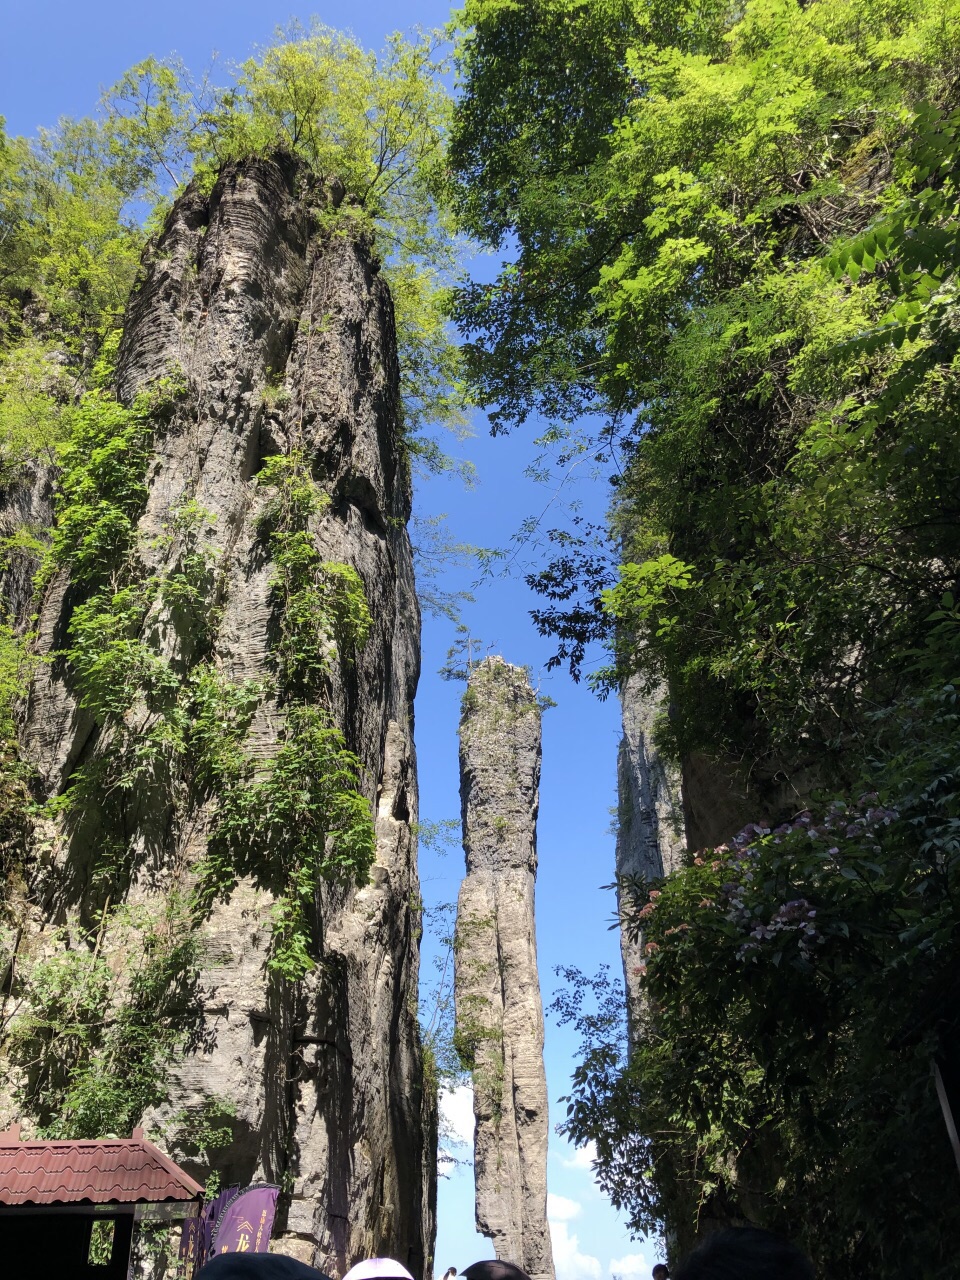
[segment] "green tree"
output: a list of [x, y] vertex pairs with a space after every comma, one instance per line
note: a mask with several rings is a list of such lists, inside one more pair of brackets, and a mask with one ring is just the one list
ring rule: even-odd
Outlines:
[[[557, 1009], [584, 1033], [583, 1059], [575, 1074], [566, 1128], [577, 1141], [596, 1140], [600, 1182], [640, 1232], [655, 1230], [665, 1217], [682, 1249], [690, 1246], [703, 1219], [750, 1220], [794, 1238], [812, 1255], [821, 1274], [839, 1279], [912, 1273], [931, 1280], [952, 1276], [960, 1208], [955, 1161], [931, 1077], [931, 1059], [945, 1044], [955, 1044], [956, 900], [960, 825], [956, 688], [950, 683], [884, 719], [885, 752], [873, 775], [882, 792], [825, 804], [773, 829], [753, 824], [722, 847], [689, 855], [682, 869], [655, 883], [620, 885], [625, 927], [645, 942], [646, 962], [634, 976], [643, 989], [642, 1031], [628, 1053], [620, 1001], [605, 981], [589, 983], [577, 974]], [[591, 986], [601, 1002], [596, 1012], [584, 1000]]]
[[[606, 643], [612, 660], [596, 682], [606, 692], [632, 673], [670, 692], [659, 745], [681, 757], [697, 751], [748, 777], [760, 831], [735, 848], [708, 853], [637, 901], [632, 920], [652, 948], [647, 974], [650, 1022], [631, 1059], [616, 1033], [617, 995], [581, 1022], [588, 1039], [570, 1105], [570, 1134], [598, 1142], [598, 1175], [641, 1231], [663, 1222], [689, 1240], [700, 1215], [765, 1222], [803, 1238], [828, 1275], [949, 1275], [957, 1217], [940, 1184], [954, 1178], [930, 1083], [930, 1054], [953, 1034], [941, 1015], [955, 1000], [954, 813], [956, 630], [951, 629], [960, 558], [956, 289], [958, 8], [952, 0], [749, 0], [743, 5], [614, 5], [601, 0], [476, 1], [465, 6], [458, 54], [464, 85], [450, 143], [459, 214], [469, 232], [512, 255], [494, 285], [466, 285], [455, 303], [476, 395], [492, 408], [495, 431], [520, 425], [535, 410], [560, 427], [588, 411], [604, 415], [593, 444], [616, 484], [607, 545], [581, 528], [553, 531], [554, 558], [529, 580], [546, 598], [534, 619], [576, 671], [590, 641]], [[817, 791], [869, 823], [857, 797], [877, 790], [896, 820], [826, 841], [827, 802], [810, 800], [817, 837], [775, 829]], [[831, 922], [828, 940], [805, 956], [797, 902]], [[723, 894], [739, 868], [746, 921]], [[748, 843], [758, 868], [738, 867]]]
[[412, 457], [427, 467], [444, 467], [447, 459], [431, 432], [436, 425], [462, 429], [466, 397], [458, 350], [447, 330], [447, 298], [459, 254], [446, 202], [443, 156], [449, 116], [449, 98], [439, 78], [444, 65], [438, 36], [392, 37], [380, 56], [319, 23], [306, 30], [294, 25], [240, 66], [230, 84], [195, 81], [181, 63], [148, 58], [132, 68], [105, 94], [99, 119], [64, 120], [32, 141], [7, 137], [0, 121], [0, 457], [18, 466], [27, 456], [48, 461], [50, 442], [67, 437], [62, 406], [93, 383], [93, 365], [125, 306], [147, 236], [162, 220], [171, 199], [192, 179], [209, 186], [222, 163], [246, 156], [284, 151], [299, 156], [315, 179], [340, 185], [345, 200], [332, 220], [343, 231], [365, 229], [375, 237], [394, 296], [406, 430]]
[[446, 199], [444, 157], [451, 103], [440, 78], [446, 66], [438, 33], [426, 33], [408, 41], [394, 34], [380, 55], [365, 50], [352, 39], [315, 21], [308, 29], [296, 24], [277, 33], [276, 41], [242, 63], [231, 85], [196, 84], [182, 64], [148, 59], [134, 67], [106, 97], [108, 125], [129, 168], [140, 176], [151, 175], [159, 190], [177, 190], [191, 177], [208, 184], [225, 161], [282, 151], [298, 155], [315, 177], [340, 184], [346, 198], [334, 220], [373, 232], [392, 291], [396, 315], [405, 419], [413, 453], [427, 462], [443, 460], [423, 429], [438, 424], [459, 429], [464, 423], [465, 391], [457, 347], [447, 332], [447, 297], [458, 260], [458, 248]]
[[[814, 763], [824, 778], [856, 772], [868, 749], [867, 708], [896, 697], [928, 614], [957, 580], [957, 483], [952, 285], [940, 270], [952, 250], [955, 203], [946, 113], [958, 52], [954, 6], [939, 0], [851, 5], [843, 0], [756, 0], [733, 12], [725, 6], [618, 6], [550, 0], [523, 6], [479, 1], [465, 8], [460, 57], [465, 89], [451, 143], [462, 224], [493, 247], [515, 244], [516, 256], [493, 285], [469, 285], [456, 300], [477, 396], [492, 407], [495, 430], [522, 422], [533, 408], [559, 420], [598, 409], [607, 415], [595, 448], [608, 456], [617, 489], [612, 532], [628, 566], [622, 575], [586, 541], [568, 533], [555, 560], [530, 580], [551, 602], [534, 616], [575, 665], [589, 639], [617, 640], [614, 665], [599, 677], [607, 689], [631, 669], [668, 682], [675, 709], [665, 733], [669, 746], [761, 762], [770, 773]], [[910, 140], [915, 121], [922, 121], [926, 141], [919, 154]], [[596, 97], [580, 56], [598, 67]], [[484, 108], [500, 92], [503, 112]]]

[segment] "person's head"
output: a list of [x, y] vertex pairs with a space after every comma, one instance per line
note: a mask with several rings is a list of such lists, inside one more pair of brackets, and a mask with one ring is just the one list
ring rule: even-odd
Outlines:
[[472, 1264], [460, 1272], [460, 1276], [465, 1280], [529, 1280], [527, 1274], [515, 1264], [503, 1260], [495, 1259], [477, 1262]]
[[223, 1253], [214, 1257], [195, 1273], [195, 1280], [330, 1280], [325, 1274], [294, 1259], [281, 1255], [269, 1253]]
[[669, 1280], [669, 1272], [667, 1266], [661, 1262], [653, 1266], [652, 1273], [653, 1280]]
[[342, 1280], [413, 1280], [413, 1276], [405, 1266], [393, 1259], [384, 1257], [361, 1260], [348, 1271]]
[[711, 1235], [684, 1259], [676, 1273], [675, 1280], [816, 1280], [812, 1264], [795, 1246], [770, 1232], [754, 1227], [724, 1229]]

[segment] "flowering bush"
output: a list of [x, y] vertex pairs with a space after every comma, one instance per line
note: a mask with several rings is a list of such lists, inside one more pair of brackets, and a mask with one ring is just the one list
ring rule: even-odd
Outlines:
[[[898, 810], [881, 805], [876, 794], [862, 796], [853, 806], [834, 800], [818, 820], [810, 810], [773, 829], [752, 823], [729, 842], [704, 855], [695, 855], [683, 873], [665, 881], [662, 888], [648, 890], [641, 906], [642, 886], [626, 885], [626, 929], [648, 938], [644, 950], [650, 956], [660, 953], [655, 973], [660, 982], [670, 982], [705, 930], [732, 943], [736, 961], [757, 963], [761, 957], [778, 967], [785, 960], [802, 970], [817, 964], [817, 950], [831, 940], [841, 939], [847, 945], [856, 931], [875, 932], [877, 897], [903, 890], [902, 876], [892, 875], [892, 868], [877, 861], [885, 829], [900, 817]], [[859, 920], [865, 889], [870, 920]]]
[[[912, 1274], [944, 1280], [954, 1273], [953, 1245], [960, 1222], [960, 1184], [932, 1079], [932, 1057], [956, 1021], [960, 930], [960, 754], [957, 750], [957, 691], [949, 684], [899, 710], [888, 730], [888, 753], [876, 770], [879, 793], [821, 805], [777, 827], [751, 825], [724, 846], [688, 854], [685, 866], [653, 885], [621, 884], [621, 917], [646, 954], [637, 974], [642, 994], [629, 1053], [607, 984], [584, 981], [560, 1012], [584, 1033], [583, 1058], [575, 1076], [565, 1129], [576, 1140], [597, 1142], [599, 1181], [640, 1231], [655, 1230], [666, 1218], [682, 1247], [710, 1220], [751, 1220], [798, 1239], [832, 1280]], [[592, 986], [608, 1016], [585, 1015], [579, 998]]]

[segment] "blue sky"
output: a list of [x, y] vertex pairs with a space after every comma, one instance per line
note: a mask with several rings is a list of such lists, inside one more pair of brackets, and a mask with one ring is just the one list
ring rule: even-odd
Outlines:
[[[4, 35], [0, 47], [0, 109], [10, 132], [29, 134], [62, 116], [90, 113], [100, 92], [143, 56], [178, 53], [195, 73], [206, 69], [215, 50], [221, 65], [243, 58], [281, 24], [315, 15], [330, 25], [350, 30], [362, 43], [379, 49], [388, 31], [445, 23], [450, 6], [430, 0], [333, 0], [298, 9], [272, 0], [164, 0], [163, 4], [137, 5], [109, 0], [13, 0], [4, 7]], [[526, 552], [520, 551], [509, 575], [482, 582], [463, 614], [473, 633], [512, 663], [530, 664], [542, 689], [558, 702], [545, 716], [537, 898], [538, 946], [545, 1005], [557, 985], [554, 966], [571, 963], [591, 973], [601, 964], [620, 965], [615, 933], [608, 931], [614, 902], [601, 887], [613, 878], [613, 839], [609, 831], [615, 792], [618, 710], [561, 674], [543, 672], [551, 647], [537, 636], [528, 612], [535, 601], [521, 579]], [[578, 501], [584, 514], [598, 518], [604, 510], [609, 492], [604, 480], [576, 470], [559, 494], [523, 475], [535, 455], [535, 428], [506, 439], [490, 439], [483, 415], [476, 415], [473, 435], [452, 450], [473, 463], [478, 483], [468, 491], [455, 479], [430, 479], [417, 486], [417, 511], [426, 517], [446, 513], [452, 538], [488, 547], [505, 547], [525, 517], [543, 512], [546, 525], [560, 502]], [[559, 1280], [607, 1280], [649, 1275], [656, 1257], [654, 1243], [631, 1241], [619, 1218], [594, 1185], [587, 1156], [553, 1136], [549, 1162], [550, 1212]], [[436, 676], [454, 636], [451, 623], [427, 617], [424, 624], [422, 676], [416, 711], [422, 819], [435, 821], [459, 816], [456, 731], [461, 687]], [[437, 1273], [493, 1255], [489, 1243], [474, 1235], [472, 1170], [461, 1166], [440, 1183]], [[454, 900], [463, 871], [462, 853], [456, 846], [443, 856], [425, 850], [420, 861], [426, 906]], [[567, 1091], [577, 1043], [548, 1017], [546, 1055], [553, 1124], [564, 1115], [557, 1099]], [[468, 1132], [470, 1099], [462, 1093], [447, 1102], [451, 1124]], [[469, 590], [477, 575], [475, 567], [464, 565], [448, 570], [444, 586]], [[432, 943], [426, 939], [428, 972]]]

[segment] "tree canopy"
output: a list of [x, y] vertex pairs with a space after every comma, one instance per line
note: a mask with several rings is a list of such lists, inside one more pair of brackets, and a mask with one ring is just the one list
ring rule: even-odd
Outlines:
[[824, 776], [863, 760], [864, 717], [870, 705], [895, 697], [910, 650], [923, 642], [925, 619], [955, 583], [957, 490], [952, 311], [956, 202], [951, 94], [959, 52], [956, 6], [936, 0], [909, 3], [757, 0], [734, 12], [726, 6], [658, 6], [549, 0], [523, 5], [478, 2], [467, 6], [459, 56], [464, 89], [450, 143], [462, 224], [491, 246], [516, 245], [516, 255], [493, 285], [467, 285], [456, 300], [476, 394], [491, 407], [496, 430], [520, 424], [533, 409], [562, 422], [592, 409], [607, 415], [595, 444], [616, 485], [612, 548], [606, 569], [590, 560], [586, 543], [567, 536], [560, 558], [531, 581], [548, 599], [537, 620], [575, 663], [588, 639], [619, 637], [615, 665], [600, 678], [610, 688], [631, 668], [669, 682], [674, 713], [665, 731], [675, 749], [748, 754], [776, 771], [783, 754], [829, 762]]
[[[598, 1142], [600, 1179], [643, 1231], [665, 1221], [682, 1240], [703, 1219], [760, 1221], [802, 1238], [828, 1275], [950, 1274], [956, 1195], [937, 1195], [937, 1179], [955, 1178], [930, 1081], [930, 1054], [953, 1034], [958, 738], [954, 713], [960, 518], [957, 294], [959, 10], [954, 0], [748, 0], [742, 5], [585, 0], [473, 0], [464, 7], [458, 54], [462, 85], [450, 145], [461, 225], [508, 259], [494, 284], [468, 283], [455, 300], [474, 392], [504, 432], [542, 413], [559, 434], [585, 412], [603, 417], [592, 444], [614, 484], [606, 542], [581, 528], [553, 530], [554, 558], [528, 580], [545, 599], [533, 616], [577, 675], [587, 644], [604, 643], [611, 661], [595, 680], [603, 693], [633, 675], [664, 700], [657, 745], [682, 761], [699, 752], [742, 788], [758, 829], [732, 847], [688, 853], [688, 865], [659, 885], [620, 886], [625, 923], [649, 945], [647, 1028], [633, 1047], [623, 1044], [609, 1000], [597, 1015], [566, 1005], [586, 1032], [585, 1057], [574, 1084], [568, 1132]], [[870, 805], [894, 817], [867, 832]], [[854, 815], [834, 840], [837, 813]]]

